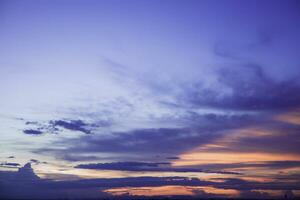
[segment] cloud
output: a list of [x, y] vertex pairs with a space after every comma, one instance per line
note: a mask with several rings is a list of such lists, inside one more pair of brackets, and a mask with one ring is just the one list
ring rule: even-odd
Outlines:
[[18, 170], [17, 175], [18, 179], [28, 181], [28, 180], [32, 180], [33, 181], [41, 179], [34, 173], [34, 172], [31, 166], [31, 163], [28, 163], [26, 164]]
[[185, 151], [190, 150], [202, 144], [208, 143], [230, 130], [254, 124], [262, 123], [264, 120], [255, 116], [243, 114], [238, 115], [210, 114], [205, 114], [189, 113], [189, 115], [185, 116], [181, 119], [187, 127], [171, 128], [151, 128], [137, 129], [121, 132], [112, 132], [104, 137], [100, 134], [86, 135], [80, 136], [80, 138], [69, 139], [66, 141], [60, 141], [53, 143], [53, 146], [64, 144], [65, 149], [61, 149], [41, 148], [33, 151], [37, 153], [49, 153], [53, 152], [57, 155], [63, 155], [74, 154], [75, 151], [77, 157], [79, 153], [112, 153], [131, 154], [134, 152], [140, 152], [136, 155], [160, 155], [166, 157], [173, 156]]
[[47, 162], [42, 162], [36, 159], [30, 159], [30, 163], [37, 164], [47, 164]]
[[6, 158], [12, 159], [16, 157], [13, 156], [9, 156]]
[[[30, 163], [28, 163], [16, 172], [4, 171], [0, 171], [0, 198], [23, 198], [36, 199], [55, 198], [88, 197], [88, 195], [99, 198], [111, 196], [103, 191], [112, 188], [137, 187], [148, 187], [171, 186], [209, 186], [214, 188], [227, 189], [233, 189], [241, 191], [262, 190], [299, 190], [299, 180], [295, 182], [286, 181], [268, 182], [260, 182], [229, 178], [221, 179], [214, 181], [206, 181], [196, 178], [178, 177], [152, 177], [148, 176], [142, 177], [112, 178], [87, 179], [60, 181], [56, 181], [40, 178], [36, 175], [31, 167]], [[143, 163], [142, 162], [141, 166], [148, 165]]]
[[34, 159], [30, 159], [30, 162], [36, 163], [40, 162], [38, 160]]
[[[66, 149], [61, 151], [61, 153], [75, 153], [73, 152], [83, 153], [87, 152], [94, 153], [100, 152], [121, 153], [125, 153], [130, 154], [134, 152], [139, 152], [140, 155], [156, 155], [175, 154], [185, 150], [189, 149], [202, 143], [205, 143], [209, 141], [214, 138], [214, 137], [210, 130], [206, 130], [200, 131], [190, 129], [180, 128], [176, 128], [172, 129], [168, 128], [163, 128], [159, 129], [143, 129], [135, 130], [127, 132], [115, 132], [106, 137], [102, 137], [101, 135], [88, 136], [84, 137], [83, 136], [77, 139], [71, 139], [64, 142]], [[46, 149], [39, 149], [34, 152], [38, 153], [49, 152], [50, 149], [44, 148]]]
[[262, 67], [255, 64], [245, 64], [244, 66], [230, 67], [220, 69], [217, 76], [218, 83], [222, 85], [223, 91], [219, 88], [205, 87], [202, 83], [196, 84], [189, 90], [185, 90], [185, 94], [182, 98], [184, 103], [186, 103], [201, 107], [208, 107], [216, 109], [249, 111], [277, 111], [300, 107], [300, 86], [298, 76], [296, 73], [295, 77], [288, 80], [277, 81], [267, 76]]
[[1, 164], [0, 162], [0, 167], [9, 168], [16, 168], [20, 166], [20, 164], [18, 163], [6, 162], [2, 162]]
[[94, 196], [101, 197], [108, 196], [103, 193], [97, 189], [88, 186], [86, 190], [86, 187], [71, 186], [72, 182], [67, 186], [69, 182], [60, 182], [52, 181], [48, 179], [41, 179], [36, 175], [31, 167], [30, 163], [27, 163], [16, 172], [4, 171], [0, 171], [0, 198], [3, 199], [54, 199], [69, 198], [71, 193], [73, 198], [81, 197], [85, 198]]
[[254, 191], [248, 190], [244, 190], [240, 192], [240, 196], [241, 198], [250, 199], [271, 199], [272, 197], [269, 193], [261, 191]]
[[97, 128], [98, 127], [106, 127], [110, 125], [109, 122], [105, 121], [99, 121], [99, 120], [95, 123], [88, 123], [82, 120], [67, 119], [61, 120], [51, 120], [47, 122], [27, 121], [25, 123], [26, 126], [34, 127], [28, 130], [32, 130], [30, 131], [26, 131], [29, 135], [31, 131], [32, 133], [30, 134], [34, 134], [33, 131], [38, 131], [48, 133], [58, 134], [61, 130], [62, 129], [73, 131], [81, 132], [87, 134], [91, 134], [93, 129]]
[[39, 130], [27, 129], [22, 131], [24, 132], [23, 133], [30, 135], [39, 135], [43, 134], [43, 132]]
[[234, 163], [219, 164], [217, 163], [213, 164], [209, 164], [197, 165], [200, 167], [204, 169], [223, 169], [221, 170], [228, 169], [233, 169], [252, 168], [267, 168], [271, 170], [278, 169], [283, 169], [296, 168], [300, 167], [300, 161], [293, 161], [290, 160], [286, 161], [274, 161], [254, 162]]
[[222, 182], [217, 182], [213, 183], [213, 186], [217, 188], [228, 189], [235, 189], [240, 191], [255, 190], [299, 190], [300, 188], [299, 180], [295, 182], [275, 181], [260, 182], [256, 181], [248, 181], [236, 178], [221, 178], [217, 180], [222, 180]]
[[38, 125], [39, 123], [35, 121], [26, 121], [25, 124], [28, 125]]
[[172, 160], [176, 160], [181, 158], [177, 156], [172, 156], [170, 157], [166, 157], [166, 159]]
[[82, 132], [86, 134], [90, 134], [91, 132], [92, 131], [84, 127], [88, 126], [89, 125], [85, 123], [81, 120], [72, 120], [68, 121], [62, 120], [53, 120], [55, 121], [50, 121], [50, 124], [54, 127], [60, 127], [64, 128], [68, 130], [74, 131], [78, 131]]
[[87, 161], [100, 159], [99, 157], [95, 156], [89, 156], [77, 154], [66, 153], [68, 154], [59, 154], [56, 156], [60, 159], [73, 162], [80, 161]]
[[152, 162], [154, 163], [148, 162], [115, 162], [111, 163], [98, 163], [82, 164], [75, 166], [75, 168], [86, 169], [108, 170], [128, 171], [143, 172], [183, 172], [181, 173], [192, 172], [212, 173], [225, 174], [239, 174], [241, 173], [231, 172], [217, 171], [205, 170], [198, 168], [187, 168], [179, 167], [181, 168], [171, 167], [170, 164], [172, 163], [162, 162]]
[[[272, 123], [266, 124], [257, 129], [246, 131], [244, 134], [242, 130], [236, 131], [238, 137], [234, 138], [229, 135], [224, 137], [224, 142], [216, 143], [221, 144], [224, 146], [214, 147], [210, 147], [209, 150], [216, 152], [263, 152], [276, 153], [295, 154], [295, 155], [300, 153], [300, 151], [298, 147], [300, 143], [300, 135], [299, 137], [300, 126], [293, 126], [295, 125], [276, 123]], [[254, 135], [260, 133], [263, 135]]]
[[[83, 135], [77, 138], [53, 142], [51, 147], [45, 147], [33, 150], [32, 152], [47, 155], [54, 155], [56, 158], [72, 162], [83, 161], [91, 161], [95, 162], [96, 160], [121, 161], [126, 160], [142, 162], [157, 162], [157, 154], [161, 159], [158, 161], [167, 162], [171, 160], [179, 160], [179, 156], [174, 156], [193, 149], [202, 145], [211, 143], [216, 139], [228, 134], [233, 130], [237, 128], [246, 126], [250, 124], [261, 124], [264, 120], [257, 121], [256, 116], [246, 115], [234, 115], [212, 114], [206, 114], [202, 115], [193, 113], [184, 119], [190, 127], [184, 128], [152, 128], [131, 130], [127, 132], [112, 132], [104, 136], [101, 134]], [[103, 153], [110, 153], [111, 158], [103, 158]], [[184, 169], [163, 169], [169, 171], [179, 170], [184, 171]], [[54, 148], [63, 145], [65, 148]], [[185, 169], [186, 172], [192, 169]], [[202, 171], [198, 169], [193, 171]]]
[[159, 163], [141, 162], [114, 162], [112, 163], [100, 163], [82, 164], [75, 166], [75, 168], [90, 169], [96, 169], [111, 170], [115, 170], [134, 171], [140, 171], [150, 169], [148, 170], [155, 169], [159, 170], [159, 168], [158, 167], [162, 165], [168, 165], [171, 163]]
[[[198, 166], [204, 169], [208, 169], [223, 170], [230, 169], [235, 171], [242, 172], [254, 170], [258, 171], [264, 168], [274, 171], [281, 169], [286, 170], [290, 168], [295, 168], [300, 167], [299, 164], [300, 157], [299, 156], [299, 127], [288, 124], [279, 124], [276, 122], [270, 122], [261, 127], [260, 126], [243, 129], [237, 129], [221, 136], [217, 137], [211, 142], [200, 146], [190, 151], [180, 154], [180, 160], [175, 160], [174, 163], [178, 166], [185, 166], [189, 165]], [[271, 176], [271, 172], [264, 172]]]
[[54, 181], [46, 179], [42, 179], [35, 175], [35, 174], [29, 162], [23, 167], [22, 167], [16, 172], [10, 172], [0, 171], [0, 198], [26, 198], [33, 199], [60, 198], [91, 197], [106, 197], [111, 195], [100, 191], [105, 189], [117, 187], [140, 187], [149, 186], [178, 185], [200, 185], [205, 184], [198, 180], [192, 180], [182, 177], [143, 177], [121, 178], [92, 179], [86, 179], [67, 181]]

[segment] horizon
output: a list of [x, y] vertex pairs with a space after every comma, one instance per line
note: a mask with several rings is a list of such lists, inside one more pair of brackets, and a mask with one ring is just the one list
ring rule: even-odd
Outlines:
[[300, 198], [300, 3], [296, 0], [244, 0], [42, 0], [0, 0], [0, 199], [115, 199], [146, 198], [227, 199], [233, 198], [256, 199]]

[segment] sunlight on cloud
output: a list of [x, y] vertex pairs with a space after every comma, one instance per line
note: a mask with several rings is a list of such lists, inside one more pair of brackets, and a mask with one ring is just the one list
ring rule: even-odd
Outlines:
[[173, 162], [174, 167], [175, 166], [197, 165], [206, 164], [219, 164], [240, 163], [247, 162], [270, 161], [276, 161], [280, 160], [284, 157], [285, 160], [300, 160], [300, 156], [299, 155], [287, 154], [276, 154], [260, 152], [250, 153], [227, 152], [216, 152], [198, 151], [196, 150], [194, 151], [183, 154], [180, 155], [180, 160]]
[[159, 196], [163, 195], [167, 196], [186, 195], [210, 195], [217, 195], [231, 197], [236, 197], [240, 194], [237, 190], [227, 189], [220, 189], [212, 187], [207, 187], [181, 186], [163, 186], [159, 187], [139, 187], [137, 188], [133, 187], [117, 188], [105, 190], [105, 191], [114, 195], [122, 195], [127, 194], [141, 196]]
[[297, 111], [297, 109], [294, 111], [285, 113], [278, 115], [274, 117], [276, 121], [277, 120], [283, 122], [284, 122], [296, 125], [300, 125], [300, 110], [298, 109]]
[[[271, 131], [260, 129], [254, 128], [237, 130], [220, 138], [215, 139], [212, 143], [205, 144], [191, 151], [181, 154], [179, 160], [175, 160], [172, 164], [175, 166], [193, 165], [210, 164], [225, 164], [255, 162], [278, 161], [282, 160], [282, 158], [287, 161], [300, 161], [300, 156], [296, 154], [288, 153], [277, 153], [263, 152], [253, 151], [251, 152], [242, 150], [246, 147], [242, 147], [240, 143], [242, 139], [249, 138], [253, 138], [258, 140], [262, 140], [266, 137], [271, 137], [275, 134], [280, 134], [278, 133], [274, 133]], [[233, 151], [232, 149], [236, 147], [239, 148], [240, 152]]]

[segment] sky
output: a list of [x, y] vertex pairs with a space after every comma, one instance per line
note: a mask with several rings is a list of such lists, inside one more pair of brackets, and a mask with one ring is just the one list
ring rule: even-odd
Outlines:
[[9, 199], [109, 198], [172, 197], [216, 198], [220, 197], [271, 198], [300, 196], [300, 3], [296, 0], [267, 0], [261, 1], [219, 0], [44, 0], [0, 0], [0, 198]]

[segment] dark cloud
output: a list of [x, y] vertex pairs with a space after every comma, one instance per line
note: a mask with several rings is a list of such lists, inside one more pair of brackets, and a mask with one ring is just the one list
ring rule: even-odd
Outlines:
[[88, 134], [92, 133], [91, 132], [91, 130], [89, 130], [86, 128], [85, 127], [89, 125], [85, 123], [81, 120], [72, 120], [68, 121], [62, 120], [53, 120], [55, 121], [50, 121], [50, 124], [55, 127], [60, 127], [73, 131], [79, 131]]
[[101, 159], [99, 157], [95, 156], [89, 156], [77, 154], [73, 154], [69, 153], [70, 154], [61, 154], [57, 155], [58, 158], [64, 160], [73, 162], [80, 161], [88, 161]]
[[51, 121], [44, 123], [46, 122], [28, 121], [24, 124], [31, 127], [30, 131], [31, 130], [35, 130], [47, 133], [51, 133], [55, 134], [59, 133], [62, 129], [64, 129], [72, 131], [76, 131], [81, 132], [87, 134], [91, 134], [93, 129], [99, 127], [106, 127], [110, 125], [111, 124], [107, 121], [99, 121], [96, 123], [87, 123], [82, 120], [69, 120], [66, 119], [62, 120], [49, 120]]
[[[286, 130], [286, 135], [285, 132], [281, 132], [280, 134], [276, 134], [264, 137], [260, 139], [248, 138], [241, 139], [238, 145], [234, 145], [231, 149], [234, 150], [238, 149], [240, 147], [244, 147], [240, 150], [249, 152], [260, 151], [274, 153], [288, 153], [299, 154], [300, 152], [299, 146], [300, 144], [300, 138], [299, 134], [295, 132], [293, 133], [288, 133], [288, 130]], [[246, 146], [244, 145], [253, 145], [252, 147]]]
[[9, 168], [16, 168], [20, 166], [20, 164], [18, 163], [6, 162], [2, 162], [1, 164], [0, 162], [0, 167]]
[[136, 169], [145, 167], [147, 168], [158, 167], [162, 165], [168, 165], [171, 163], [163, 163], [165, 162], [160, 163], [140, 162], [114, 162], [112, 163], [105, 163], [87, 164], [81, 164], [76, 166], [76, 168], [95, 169], [103, 169], [120, 170], [124, 170], [129, 169], [129, 171], [131, 171], [130, 169]]
[[30, 159], [30, 162], [37, 163], [39, 163], [39, 161], [35, 159]]
[[63, 199], [61, 198], [88, 197], [94, 196], [98, 198], [110, 196], [110, 195], [100, 191], [105, 189], [121, 187], [145, 187], [171, 185], [203, 185], [206, 183], [199, 180], [182, 177], [148, 177], [116, 178], [94, 179], [85, 179], [69, 181], [53, 181], [37, 177], [34, 173], [29, 162], [25, 166], [20, 168], [18, 172], [0, 172], [0, 198], [8, 199], [17, 198], [41, 199], [52, 198], [56, 198]]
[[267, 192], [259, 191], [244, 190], [240, 192], [240, 197], [246, 199], [272, 199], [272, 195], [271, 197]]
[[36, 159], [30, 159], [30, 161], [28, 162], [35, 164], [47, 164], [47, 162], [42, 162]]
[[30, 135], [39, 135], [43, 134], [43, 132], [39, 130], [27, 129], [22, 131], [24, 132], [23, 133]]
[[248, 181], [236, 178], [218, 179], [223, 181], [221, 182], [215, 182], [214, 181], [213, 186], [217, 188], [228, 189], [235, 189], [240, 191], [259, 190], [299, 190], [300, 188], [299, 180], [295, 182], [281, 181], [261, 182], [252, 181]]
[[38, 125], [39, 123], [35, 121], [28, 121], [24, 123], [27, 125]]
[[[22, 167], [16, 172], [12, 172], [0, 171], [0, 198], [3, 199], [56, 199], [69, 198], [71, 193], [73, 198], [83, 197], [104, 197], [106, 193], [103, 193], [97, 189], [90, 187], [81, 187], [75, 184], [73, 188], [72, 182], [58, 182], [40, 178], [36, 175], [31, 167], [30, 163], [28, 163], [23, 167]], [[72, 190], [76, 188], [78, 190]]]
[[110, 195], [102, 191], [106, 189], [128, 187], [147, 187], [170, 186], [207, 186], [224, 189], [235, 189], [245, 193], [247, 193], [252, 190], [299, 190], [300, 188], [299, 180], [295, 182], [284, 181], [270, 182], [261, 182], [249, 181], [238, 179], [222, 179], [215, 181], [204, 181], [197, 178], [175, 177], [138, 177], [116, 178], [85, 179], [62, 181], [54, 181], [47, 179], [42, 179], [35, 175], [29, 162], [23, 167], [22, 167], [16, 172], [12, 172], [0, 171], [0, 198], [8, 199], [17, 198], [42, 199], [48, 198], [85, 197], [92, 194], [96, 197], [108, 197]]
[[284, 169], [300, 167], [300, 161], [292, 161], [288, 160], [290, 161], [272, 161], [258, 162], [250, 163], [252, 162], [238, 163], [219, 164], [209, 164], [197, 165], [200, 167], [204, 169], [209, 169], [213, 170], [214, 169], [223, 170], [237, 168], [237, 169], [246, 168], [259, 168], [276, 169]]
[[300, 179], [300, 173], [290, 173], [280, 172], [272, 178], [274, 178], [274, 180], [283, 181], [299, 181]]
[[299, 133], [300, 129], [300, 126], [293, 125], [289, 124], [285, 124], [274, 122], [275, 123], [270, 123], [263, 126], [261, 131], [267, 131], [270, 133], [266, 135], [258, 137], [249, 137], [245, 136], [236, 140], [237, 139], [232, 138], [230, 145], [228, 145], [217, 147], [211, 147], [210, 150], [216, 152], [262, 152], [275, 153], [300, 154], [299, 144], [300, 146], [300, 137]]
[[261, 66], [253, 64], [247, 64], [247, 65], [236, 67], [229, 67], [221, 69], [218, 76], [218, 81], [226, 90], [231, 92], [226, 93], [218, 88], [206, 88], [200, 83], [195, 85], [190, 89], [185, 91], [184, 102], [192, 104], [196, 106], [204, 106], [216, 109], [244, 110], [249, 111], [272, 111], [285, 110], [298, 107], [300, 106], [300, 93], [299, 74], [292, 79], [280, 81], [275, 80], [266, 75]]
[[[125, 132], [113, 132], [109, 135], [105, 137], [99, 134], [89, 135], [84, 135], [77, 139], [70, 139], [67, 141], [58, 142], [54, 145], [63, 145], [67, 148], [60, 150], [61, 155], [74, 154], [74, 152], [81, 153], [92, 153], [105, 152], [126, 154], [125, 153], [131, 154], [135, 152], [139, 152], [139, 155], [162, 155], [160, 156], [176, 155], [184, 151], [190, 150], [197, 146], [211, 142], [217, 137], [219, 137], [227, 131], [246, 126], [262, 123], [264, 120], [256, 116], [248, 115], [228, 115], [206, 114], [202, 115], [195, 113], [191, 113], [182, 119], [190, 127], [182, 128], [160, 128], [138, 129]], [[52, 150], [48, 148], [35, 150], [36, 153], [50, 152]]]
[[215, 171], [205, 170], [198, 168], [187, 168], [179, 167], [175, 168], [170, 166], [170, 163], [164, 162], [152, 162], [154, 163], [148, 162], [115, 162], [111, 163], [101, 163], [81, 164], [74, 167], [76, 168], [87, 169], [108, 170], [130, 171], [147, 172], [184, 172], [182, 173], [189, 172], [196, 172], [209, 173], [230, 174], [238, 174], [240, 173], [231, 172]]
[[247, 127], [256, 124], [254, 125], [259, 125], [265, 123], [269, 123], [268, 119], [265, 117], [269, 117], [268, 116], [261, 114], [262, 115], [252, 114], [231, 114], [233, 113], [219, 114], [212, 113], [204, 114], [200, 114], [192, 111], [188, 111], [185, 116], [181, 118], [183, 122], [191, 127], [196, 127], [199, 131], [208, 129], [212, 131], [225, 130], [237, 128]]
[[[79, 152], [100, 152], [123, 153], [128, 153], [139, 152], [140, 155], [145, 154], [143, 155], [149, 154], [153, 155], [162, 154], [175, 154], [192, 148], [197, 145], [206, 143], [213, 139], [214, 136], [211, 130], [196, 130], [181, 128], [167, 129], [169, 128], [163, 128], [159, 129], [142, 129], [126, 132], [121, 132], [113, 133], [108, 137], [102, 137], [101, 135], [89, 136], [84, 136], [77, 139], [73, 139], [66, 141], [71, 145], [66, 151], [70, 153]], [[40, 152], [47, 151], [50, 149], [41, 149], [36, 151], [37, 153]]]
[[[220, 137], [236, 128], [242, 128], [252, 124], [261, 124], [266, 120], [254, 115], [242, 114], [238, 115], [212, 114], [206, 114], [202, 115], [192, 112], [187, 116], [186, 116], [181, 120], [190, 127], [184, 128], [160, 128], [138, 129], [125, 132], [113, 132], [104, 137], [100, 134], [84, 135], [78, 138], [54, 142], [52, 146], [59, 146], [63, 145], [65, 149], [47, 148], [42, 148], [33, 150], [34, 153], [45, 154], [54, 154], [57, 158], [69, 161], [78, 161], [99, 160], [98, 156], [91, 156], [91, 154], [100, 153], [111, 153], [115, 154], [122, 159], [133, 160], [129, 157], [133, 155], [141, 157], [138, 161], [144, 160], [145, 157], [153, 161], [155, 156], [159, 155], [166, 160], [173, 159], [178, 159], [175, 155], [192, 149], [201, 145], [213, 142], [216, 137]], [[118, 161], [121, 159], [116, 159], [114, 160]]]
[[19, 169], [17, 173], [17, 178], [21, 180], [30, 181], [28, 180], [32, 181], [36, 181], [41, 179], [34, 173], [34, 172], [31, 166], [31, 163], [28, 163], [23, 166], [24, 167], [19, 168]]
[[16, 157], [13, 156], [9, 156], [6, 158], [12, 159]]
[[213, 198], [225, 198], [227, 195], [226, 194], [220, 195], [215, 194], [206, 192], [202, 189], [198, 188], [190, 188], [189, 191], [193, 192], [194, 198], [186, 196], [182, 196], [181, 200], [182, 199], [194, 199], [203, 198], [207, 199], [208, 198], [212, 199]]
[[166, 157], [166, 159], [171, 160], [176, 160], [181, 158], [177, 156], [172, 156], [170, 157]]

